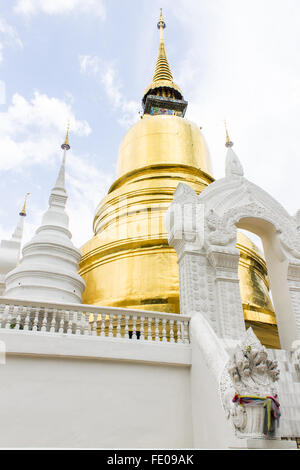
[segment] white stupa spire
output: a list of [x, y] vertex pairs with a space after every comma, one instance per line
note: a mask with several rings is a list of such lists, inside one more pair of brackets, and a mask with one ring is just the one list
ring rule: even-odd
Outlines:
[[238, 157], [232, 149], [233, 145], [234, 145], [232, 141], [230, 140], [228, 131], [225, 122], [226, 137], [226, 141], [225, 146], [226, 146], [228, 150], [227, 151], [225, 167], [225, 175], [226, 177], [235, 176], [243, 176], [244, 174], [243, 168]]
[[64, 143], [60, 146], [63, 150], [63, 157], [62, 162], [56, 182], [56, 183], [51, 193], [50, 198], [50, 205], [51, 203], [51, 198], [53, 194], [58, 194], [66, 197], [65, 202], [67, 199], [67, 195], [65, 187], [65, 176], [66, 156], [66, 152], [70, 149], [69, 140], [69, 124], [68, 127]]
[[48, 210], [44, 214], [41, 225], [30, 242], [23, 247], [23, 256], [18, 267], [9, 273], [6, 278], [6, 287], [5, 296], [10, 297], [33, 300], [80, 303], [83, 290], [85, 286], [84, 282], [77, 272], [80, 252], [71, 241], [71, 234], [69, 230], [69, 219], [65, 209], [67, 198], [67, 194], [65, 186], [65, 175], [66, 153], [70, 148], [68, 136], [68, 130], [65, 141], [62, 145], [63, 156], [61, 165], [56, 182], [50, 194]]
[[61, 165], [57, 179], [55, 184], [50, 195], [50, 199], [52, 196], [52, 194], [59, 194], [63, 196], [67, 199], [67, 193], [65, 187], [65, 175], [66, 155], [66, 150], [64, 150], [63, 157]]
[[9, 272], [17, 266], [20, 260], [21, 245], [22, 243], [24, 227], [24, 222], [26, 215], [26, 204], [29, 193], [26, 193], [25, 199], [23, 207], [19, 215], [19, 220], [17, 225], [11, 237], [11, 239], [7, 240], [2, 240], [0, 243], [0, 297], [4, 293], [6, 285], [5, 284], [5, 279], [8, 272]]

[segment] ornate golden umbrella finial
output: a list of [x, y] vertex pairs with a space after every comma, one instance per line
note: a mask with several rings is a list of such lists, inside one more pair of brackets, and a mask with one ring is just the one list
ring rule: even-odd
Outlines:
[[164, 21], [162, 12], [162, 8], [160, 8], [160, 16], [159, 20], [157, 24], [158, 29], [160, 29], [161, 30], [166, 28], [166, 25]]
[[64, 143], [61, 146], [61, 148], [65, 150], [69, 150], [70, 149], [69, 140], [69, 135], [70, 121], [68, 121], [68, 124], [67, 131]]
[[27, 199], [30, 194], [29, 192], [27, 193], [26, 193], [23, 207], [20, 213], [19, 214], [20, 216], [25, 217], [27, 215], [26, 212], [26, 207]]
[[226, 123], [226, 121], [224, 121], [225, 125], [226, 137], [226, 141], [225, 146], [228, 148], [232, 147], [234, 145], [232, 141], [230, 139]]
[[[167, 27], [163, 16], [162, 7], [160, 10], [160, 15], [157, 26], [160, 32], [160, 38], [157, 58], [152, 82], [146, 89], [142, 99], [144, 110], [148, 114], [151, 106], [146, 105], [148, 95], [151, 96], [157, 96], [163, 98], [169, 98], [179, 100], [183, 100], [183, 96], [179, 87], [174, 83], [172, 74], [165, 48], [164, 35], [163, 30]], [[159, 103], [157, 103], [153, 106], [157, 107]]]
[[162, 9], [160, 10], [160, 17], [157, 26], [160, 31], [160, 36], [159, 51], [153, 78], [153, 82], [161, 81], [163, 80], [172, 82], [173, 78], [166, 54], [163, 33], [163, 29], [165, 29], [166, 25], [164, 21], [162, 13]]

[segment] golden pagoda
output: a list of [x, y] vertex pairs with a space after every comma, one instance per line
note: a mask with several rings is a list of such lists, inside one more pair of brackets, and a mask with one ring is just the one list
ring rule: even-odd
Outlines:
[[[146, 88], [142, 101], [144, 113], [141, 119], [129, 129], [120, 145], [117, 168], [117, 176], [107, 195], [97, 207], [93, 225], [94, 237], [83, 246], [79, 272], [87, 284], [81, 301], [88, 304], [161, 311], [171, 313], [179, 313], [179, 286], [177, 256], [175, 250], [168, 245], [167, 233], [163, 222], [165, 213], [172, 201], [174, 192], [180, 181], [189, 184], [198, 194], [212, 182], [210, 156], [205, 140], [198, 126], [184, 118], [187, 104], [179, 87], [174, 83], [165, 48], [163, 31], [166, 26], [161, 12], [158, 24], [160, 32], [159, 51], [152, 83]], [[262, 343], [269, 347], [280, 348], [274, 311], [269, 295], [269, 285], [266, 265], [262, 254], [252, 241], [243, 234], [239, 232], [237, 246], [241, 253], [239, 268], [242, 301], [246, 324], [252, 326]]]

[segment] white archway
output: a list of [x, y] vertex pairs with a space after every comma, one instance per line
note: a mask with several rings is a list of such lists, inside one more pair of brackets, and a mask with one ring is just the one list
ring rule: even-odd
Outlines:
[[[235, 248], [237, 228], [243, 228], [260, 236], [263, 243], [273, 296], [280, 340], [283, 349], [291, 349], [293, 341], [300, 340], [300, 248], [299, 213], [294, 217], [289, 215], [281, 205], [262, 189], [244, 178], [242, 168], [234, 152], [229, 147], [226, 165], [226, 177], [216, 181], [210, 185], [198, 196], [188, 185], [180, 183], [174, 195], [174, 199], [167, 213], [165, 223], [169, 232], [169, 243], [177, 250], [179, 266], [181, 311], [185, 314], [202, 313], [210, 322], [219, 337], [238, 340], [244, 330], [244, 323], [238, 276], [239, 251]], [[201, 237], [198, 230], [202, 222], [203, 228]], [[199, 214], [203, 214], [203, 220], [199, 221]]]

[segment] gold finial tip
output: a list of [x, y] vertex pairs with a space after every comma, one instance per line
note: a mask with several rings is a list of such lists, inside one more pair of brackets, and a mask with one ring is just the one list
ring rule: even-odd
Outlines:
[[27, 194], [26, 192], [24, 204], [22, 209], [20, 213], [19, 211], [19, 215], [23, 217], [25, 217], [27, 215], [26, 212], [26, 207], [27, 199], [30, 194], [29, 191]]
[[163, 29], [166, 28], [166, 25], [164, 21], [162, 10], [162, 8], [160, 8], [160, 16], [159, 20], [157, 24], [158, 29], [163, 28]]
[[68, 150], [70, 149], [69, 140], [69, 135], [70, 121], [68, 121], [67, 133], [66, 134], [65, 140], [63, 144], [61, 146], [62, 149]]
[[224, 121], [225, 125], [226, 137], [226, 141], [225, 146], [228, 148], [232, 147], [234, 145], [232, 141], [230, 139], [226, 123], [226, 121]]

